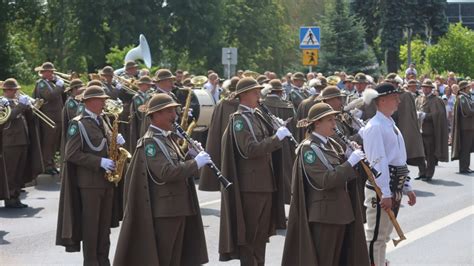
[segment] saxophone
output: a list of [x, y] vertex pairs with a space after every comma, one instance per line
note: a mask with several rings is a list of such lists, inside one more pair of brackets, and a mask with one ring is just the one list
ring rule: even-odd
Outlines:
[[119, 101], [109, 99], [106, 100], [105, 111], [106, 114], [114, 117], [112, 128], [112, 133], [110, 139], [109, 149], [108, 150], [109, 158], [115, 162], [116, 168], [114, 171], [106, 171], [105, 177], [109, 182], [113, 182], [117, 186], [122, 178], [125, 165], [128, 159], [131, 158], [131, 154], [127, 150], [122, 147], [119, 147], [117, 141], [119, 121], [119, 115], [123, 110], [123, 104]]

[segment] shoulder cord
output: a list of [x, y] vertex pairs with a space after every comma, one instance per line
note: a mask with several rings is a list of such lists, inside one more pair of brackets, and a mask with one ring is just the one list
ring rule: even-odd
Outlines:
[[[315, 152], [318, 158], [320, 158], [323, 164], [329, 171], [333, 171], [334, 167], [330, 164], [322, 151], [313, 143], [310, 144], [311, 149]], [[308, 183], [314, 190], [319, 191], [324, 191], [324, 189], [318, 187], [312, 183], [307, 174], [304, 167], [303, 161], [301, 161], [301, 166], [303, 170], [303, 173]], [[302, 153], [303, 149], [301, 147], [300, 149], [300, 158], [304, 158]], [[303, 143], [308, 144], [309, 140], [307, 140]]]
[[81, 134], [82, 137], [81, 140], [84, 139], [89, 148], [94, 151], [99, 152], [103, 150], [105, 145], [106, 147], [107, 145], [107, 141], [105, 137], [103, 138], [101, 142], [98, 146], [94, 146], [91, 142], [86, 130], [84, 126], [81, 121], [77, 121]]
[[[244, 113], [241, 113], [241, 115], [244, 119], [248, 125], [251, 133], [255, 141], [258, 142], [258, 141], [254, 132], [252, 124], [250, 122], [249, 118], [244, 115]], [[244, 156], [240, 149], [239, 148], [238, 144], [237, 146], [237, 141], [235, 131], [233, 125], [232, 126], [232, 127], [235, 145], [241, 157], [245, 159], [248, 159], [248, 157]]]
[[[165, 145], [162, 141], [155, 137], [152, 137], [152, 138], [162, 151], [166, 159], [173, 165], [175, 165], [171, 158], [171, 157]], [[160, 182], [156, 180], [154, 176], [151, 172], [148, 165], [148, 160], [145, 158], [145, 161], [147, 172], [151, 180], [157, 185], [161, 186], [166, 184], [166, 182]], [[144, 151], [146, 153], [146, 150], [145, 148]], [[146, 155], [145, 153], [145, 157], [146, 157]]]

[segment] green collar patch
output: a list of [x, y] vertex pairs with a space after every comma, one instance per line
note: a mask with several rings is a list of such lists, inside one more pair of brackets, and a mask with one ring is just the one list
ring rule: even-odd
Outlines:
[[235, 120], [233, 124], [233, 126], [234, 130], [238, 132], [243, 130], [244, 126], [244, 124], [242, 120]]
[[147, 157], [155, 157], [156, 153], [156, 148], [154, 144], [147, 144], [145, 147], [145, 153]]
[[77, 112], [78, 112], [78, 114], [83, 112], [84, 110], [84, 105], [83, 104], [79, 104]]
[[75, 108], [77, 104], [76, 103], [74, 100], [69, 100], [68, 103], [68, 108]]
[[141, 105], [142, 105], [143, 102], [141, 98], [137, 96], [136, 98], [135, 96], [135, 103], [137, 107]]
[[314, 163], [315, 162], [317, 157], [316, 158], [316, 154], [313, 150], [309, 150], [304, 153], [304, 162], [310, 164]]
[[77, 124], [71, 124], [68, 129], [68, 136], [72, 137], [73, 136], [77, 134], [78, 130], [78, 128]]

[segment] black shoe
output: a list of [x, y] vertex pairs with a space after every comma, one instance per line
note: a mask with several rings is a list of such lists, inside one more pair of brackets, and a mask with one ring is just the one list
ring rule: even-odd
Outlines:
[[469, 169], [467, 169], [459, 171], [460, 174], [469, 174], [473, 173], [473, 171]]
[[5, 208], [27, 208], [28, 206], [28, 205], [21, 203], [22, 202], [18, 199], [14, 199], [12, 200], [5, 200]]
[[426, 177], [426, 176], [421, 180], [426, 181], [431, 181], [432, 179], [432, 177]]
[[54, 175], [56, 174], [56, 170], [55, 172], [54, 168], [49, 168], [51, 169], [46, 169], [44, 173], [42, 174], [49, 175]]
[[424, 180], [426, 177], [424, 175], [420, 175], [422, 176], [419, 176], [413, 179], [418, 180]]

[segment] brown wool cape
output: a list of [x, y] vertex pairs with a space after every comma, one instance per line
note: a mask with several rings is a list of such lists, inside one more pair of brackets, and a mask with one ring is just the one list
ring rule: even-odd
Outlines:
[[[159, 265], [159, 261], [155, 237], [149, 191], [148, 174], [145, 164], [143, 163], [146, 159], [142, 138], [138, 142], [136, 150], [131, 160], [129, 168], [126, 174], [125, 191], [126, 201], [124, 217], [120, 231], [115, 255], [113, 265]], [[182, 265], [200, 265], [208, 262], [208, 257], [201, 215], [199, 206], [196, 206], [197, 214], [192, 216], [188, 216], [186, 220], [186, 226], [184, 234], [183, 257], [181, 261]], [[198, 204], [196, 191], [192, 189], [193, 202]]]
[[[453, 129], [452, 134], [452, 147], [451, 160], [459, 160], [460, 151], [461, 147], [461, 116], [463, 116], [460, 103], [461, 103], [462, 97], [466, 99], [468, 98], [461, 93], [459, 93], [455, 102], [454, 109], [454, 116], [452, 128]], [[474, 152], [474, 146], [473, 144], [471, 151], [471, 153]]]
[[[223, 99], [218, 103], [213, 111], [206, 144], [206, 150], [218, 168], [220, 167], [221, 159], [221, 149], [222, 137], [228, 123], [230, 115], [236, 111], [239, 105], [238, 99]], [[207, 165], [200, 170], [199, 190], [206, 191], [220, 191], [220, 184], [212, 170]]]
[[[288, 222], [288, 227], [284, 247], [282, 261], [282, 266], [309, 265], [319, 265], [317, 256], [308, 220], [305, 191], [306, 187], [305, 178], [302, 167], [304, 158], [297, 147], [297, 152], [296, 159], [293, 166], [292, 191], [292, 197]], [[355, 221], [347, 225], [340, 260], [340, 265], [370, 265], [369, 260], [365, 237], [365, 233], [362, 220], [363, 218], [361, 202], [358, 198], [360, 197], [356, 179], [348, 183], [348, 190], [354, 212]]]
[[[220, 261], [226, 261], [240, 258], [239, 251], [239, 246], [247, 244], [245, 222], [242, 207], [242, 201], [240, 191], [239, 180], [237, 174], [237, 166], [235, 162], [235, 156], [240, 156], [238, 152], [235, 148], [233, 128], [234, 115], [231, 115], [229, 122], [222, 139], [222, 156], [221, 172], [233, 185], [227, 190], [221, 189], [221, 211], [220, 222], [219, 247]], [[272, 209], [272, 215], [271, 228], [268, 234], [269, 237], [276, 234], [276, 229], [283, 229], [286, 225], [284, 209], [284, 201], [282, 193], [278, 193], [278, 191], [282, 190], [281, 186], [283, 185], [282, 174], [278, 169], [274, 169], [275, 184], [277, 185], [277, 194], [273, 192]], [[282, 157], [279, 150], [272, 153], [272, 160], [274, 166], [282, 163], [277, 160]]]
[[421, 158], [425, 158], [424, 152], [424, 148], [421, 134], [416, 111], [416, 107], [414, 98], [411, 92], [405, 91], [400, 96], [400, 103], [397, 110], [392, 117], [395, 121], [397, 126], [400, 130], [404, 138], [405, 142], [406, 149], [408, 162], [410, 162], [410, 159]]
[[448, 129], [446, 111], [445, 105], [441, 99], [437, 97], [435, 97], [427, 101], [429, 105], [429, 110], [435, 110], [434, 112], [432, 111], [432, 118], [434, 126], [435, 148], [435, 156], [439, 161], [444, 162], [449, 162], [448, 137]]
[[[283, 191], [285, 204], [290, 204], [291, 196], [291, 180], [292, 174], [291, 170], [295, 157], [295, 147], [292, 143], [287, 140], [283, 142], [281, 153], [282, 157], [281, 160], [282, 163], [278, 165], [274, 165], [274, 167], [279, 167], [281, 172], [283, 173], [283, 182], [284, 180]], [[296, 130], [296, 114], [294, 110], [293, 106], [291, 102], [286, 102], [282, 100], [278, 97], [269, 97], [267, 96], [264, 101], [264, 105], [271, 111], [271, 113], [285, 121], [291, 118], [291, 119], [286, 126], [293, 135]]]

